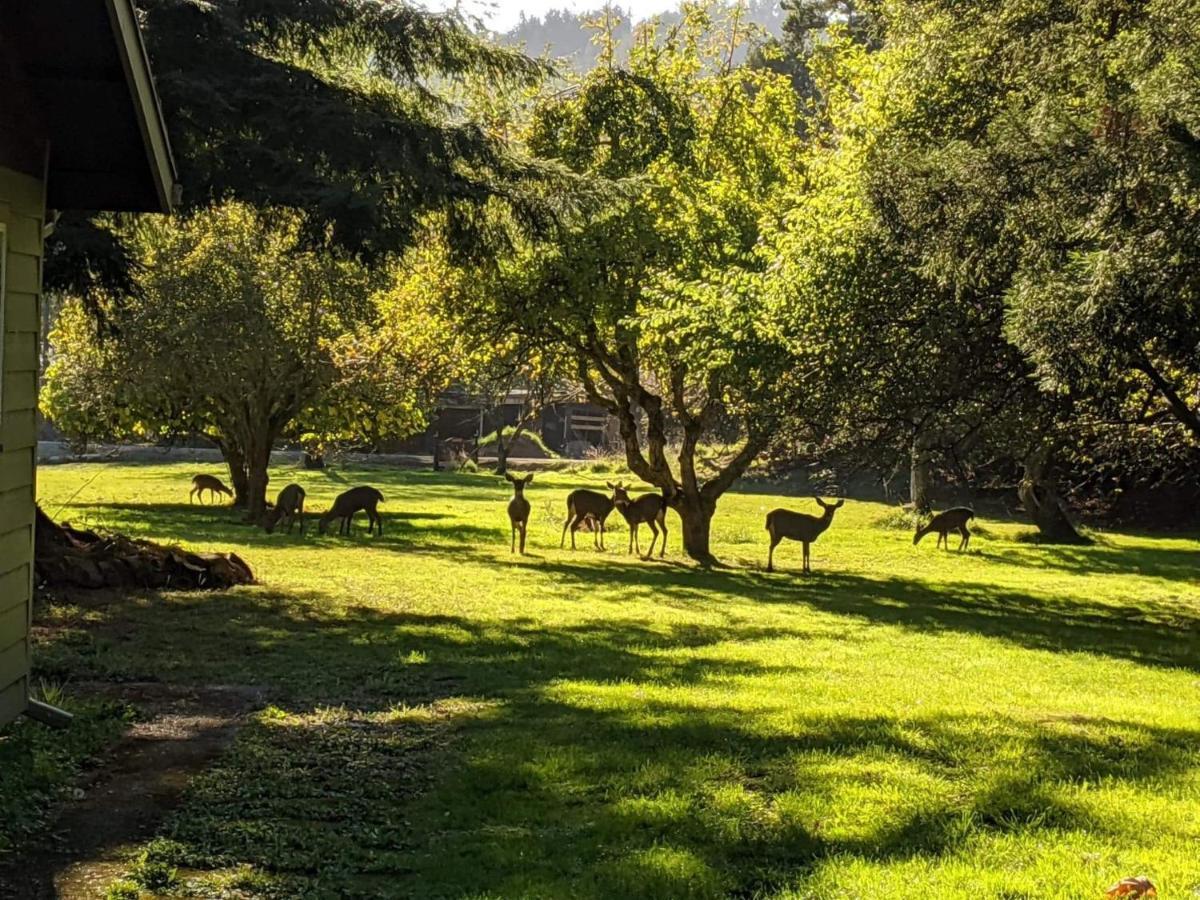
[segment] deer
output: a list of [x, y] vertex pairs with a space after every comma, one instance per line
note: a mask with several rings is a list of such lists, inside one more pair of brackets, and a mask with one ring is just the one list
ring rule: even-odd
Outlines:
[[600, 550], [604, 550], [605, 521], [614, 507], [612, 499], [603, 494], [588, 489], [577, 489], [569, 494], [567, 500], [568, 515], [563, 527], [560, 549], [564, 547], [568, 528], [571, 534], [572, 550], [576, 549], [576, 532], [589, 521], [594, 525], [593, 532], [594, 546]]
[[766, 528], [770, 537], [767, 572], [773, 572], [773, 554], [776, 547], [784, 538], [799, 541], [803, 544], [803, 572], [807, 573], [811, 572], [810, 556], [810, 545], [829, 528], [836, 511], [844, 505], [844, 499], [839, 499], [833, 503], [827, 503], [818, 496], [814, 498], [823, 511], [821, 516], [797, 513], [784, 509], [774, 509], [766, 516]]
[[270, 535], [283, 519], [287, 518], [287, 533], [291, 534], [293, 525], [298, 521], [301, 535], [305, 532], [304, 513], [304, 505], [306, 493], [300, 485], [293, 483], [283, 488], [279, 493], [274, 507], [267, 512], [264, 525], [266, 532]]
[[215, 501], [216, 495], [234, 496], [234, 492], [221, 481], [218, 477], [205, 474], [200, 474], [193, 477], [192, 482], [192, 488], [189, 494], [189, 502], [193, 504], [198, 497], [203, 504], [203, 494], [205, 490], [209, 491], [210, 501]]
[[351, 519], [358, 511], [366, 511], [369, 521], [368, 534], [377, 529], [378, 535], [382, 536], [382, 519], [377, 509], [378, 503], [385, 501], [382, 493], [374, 487], [366, 486], [358, 486], [344, 492], [336, 497], [332, 507], [319, 519], [318, 528], [320, 534], [324, 535], [329, 523], [336, 519], [340, 519], [339, 534], [351, 534]]
[[642, 558], [649, 559], [653, 554], [653, 550], [661, 528], [662, 538], [660, 558], [665, 555], [665, 548], [667, 537], [666, 515], [667, 507], [665, 497], [661, 494], [646, 494], [634, 499], [629, 498], [628, 487], [619, 482], [616, 484], [608, 483], [608, 487], [613, 490], [612, 503], [626, 521], [630, 528], [629, 554], [633, 554], [635, 547], [640, 555], [640, 543], [637, 538], [640, 525], [644, 523], [649, 525], [653, 535], [650, 549]]
[[928, 533], [938, 532], [937, 546], [942, 546], [943, 542], [948, 551], [948, 535], [950, 531], [957, 531], [961, 537], [960, 543], [957, 549], [962, 552], [968, 546], [971, 534], [967, 526], [968, 522], [974, 518], [975, 514], [972, 509], [965, 507], [954, 507], [936, 515], [923, 527], [918, 524], [913, 539], [914, 546], [918, 544]]
[[513, 486], [514, 494], [508, 505], [507, 510], [511, 525], [512, 533], [512, 544], [510, 552], [516, 552], [518, 531], [520, 536], [520, 554], [524, 555], [525, 549], [527, 526], [531, 508], [529, 501], [524, 497], [524, 490], [532, 481], [534, 476], [532, 472], [523, 478], [514, 477], [511, 473], [506, 473], [505, 477]]

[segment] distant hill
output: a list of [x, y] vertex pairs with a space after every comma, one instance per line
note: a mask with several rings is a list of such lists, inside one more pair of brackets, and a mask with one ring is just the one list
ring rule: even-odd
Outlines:
[[[594, 67], [598, 58], [598, 48], [591, 42], [594, 32], [584, 24], [603, 16], [603, 6], [599, 5], [595, 10], [582, 12], [563, 10], [553, 10], [543, 16], [526, 17], [523, 13], [518, 25], [498, 37], [503, 43], [522, 48], [531, 55], [539, 56], [545, 53], [556, 59], [567, 59], [576, 71], [585, 72]], [[777, 0], [750, 0], [749, 19], [774, 37], [780, 36], [785, 15]], [[613, 11], [622, 19], [617, 31], [622, 55], [627, 54], [634, 27], [631, 13], [616, 6]], [[664, 12], [657, 17], [668, 27], [679, 22], [682, 16], [677, 12]]]

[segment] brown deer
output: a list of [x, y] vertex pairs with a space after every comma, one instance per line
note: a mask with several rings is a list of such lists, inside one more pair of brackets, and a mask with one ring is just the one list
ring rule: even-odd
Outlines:
[[193, 477], [192, 482], [192, 488], [189, 494], [189, 502], [193, 504], [198, 497], [203, 504], [203, 492], [209, 490], [210, 502], [215, 502], [216, 495], [224, 495], [233, 498], [234, 494], [218, 477], [205, 474], [200, 474]]
[[966, 524], [976, 516], [972, 509], [965, 507], [954, 507], [936, 515], [923, 527], [918, 524], [913, 540], [914, 546], [918, 544], [928, 533], [938, 532], [937, 546], [941, 546], [945, 541], [945, 548], [948, 549], [948, 535], [950, 531], [957, 531], [961, 537], [960, 543], [957, 549], [961, 551], [967, 549], [971, 534]]
[[628, 494], [628, 487], [620, 483], [615, 484], [607, 483], [613, 491], [612, 504], [619, 511], [630, 527], [629, 553], [634, 553], [635, 545], [640, 555], [640, 543], [637, 538], [640, 525], [644, 523], [649, 525], [653, 535], [651, 546], [643, 558], [649, 559], [653, 554], [654, 545], [658, 541], [660, 528], [662, 533], [662, 542], [660, 550], [660, 557], [664, 556], [667, 537], [666, 516], [667, 507], [664, 496], [660, 494], [646, 494], [632, 500]]
[[796, 513], [783, 509], [776, 509], [767, 514], [766, 527], [770, 537], [770, 545], [767, 572], [773, 572], [773, 553], [777, 545], [785, 538], [802, 542], [803, 546], [803, 572], [811, 572], [810, 557], [810, 546], [831, 524], [835, 511], [845, 503], [841, 498], [834, 503], [827, 503], [819, 497], [815, 497], [816, 502], [822, 507], [824, 513], [820, 516]]
[[507, 510], [511, 525], [512, 533], [512, 544], [510, 552], [516, 552], [518, 531], [520, 536], [520, 554], [524, 555], [525, 549], [527, 526], [531, 508], [529, 501], [524, 497], [524, 490], [534, 478], [533, 473], [529, 474], [523, 478], [516, 478], [510, 473], [506, 473], [505, 478], [513, 485], [514, 495], [510, 501]]
[[585, 489], [578, 489], [569, 494], [567, 500], [568, 515], [563, 527], [560, 549], [564, 547], [568, 528], [571, 534], [572, 550], [576, 549], [576, 532], [590, 522], [593, 526], [594, 546], [600, 550], [604, 550], [605, 521], [614, 507], [612, 499], [600, 493]]
[[300, 485], [293, 483], [283, 488], [279, 493], [274, 507], [267, 512], [264, 525], [266, 532], [270, 535], [283, 519], [287, 518], [287, 533], [291, 534], [293, 525], [298, 521], [301, 535], [305, 532], [304, 513], [304, 505], [306, 493]]
[[375, 530], [382, 536], [382, 519], [377, 509], [378, 503], [385, 501], [381, 491], [369, 486], [358, 486], [345, 491], [336, 498], [332, 506], [319, 520], [318, 525], [319, 533], [323, 535], [330, 522], [336, 519], [340, 520], [339, 534], [351, 534], [351, 518], [359, 511], [366, 511], [369, 523], [368, 534]]

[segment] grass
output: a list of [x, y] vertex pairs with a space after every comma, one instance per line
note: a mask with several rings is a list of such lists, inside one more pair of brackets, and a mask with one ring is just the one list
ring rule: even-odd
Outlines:
[[205, 549], [235, 549], [254, 565], [262, 585], [221, 594], [145, 594], [98, 604], [61, 604], [44, 609], [36, 663], [45, 678], [262, 684], [273, 699], [221, 761], [193, 782], [186, 799], [139, 861], [140, 871], [177, 871], [181, 889], [205, 896], [432, 897], [1095, 898], [1120, 877], [1146, 873], [1166, 899], [1200, 892], [1200, 595], [1196, 540], [1105, 533], [1092, 548], [1052, 548], [1021, 541], [1023, 526], [988, 519], [966, 555], [913, 546], [880, 505], [849, 501], [813, 550], [814, 576], [799, 575], [799, 545], [781, 545], [775, 575], [765, 574], [764, 513], [778, 505], [813, 509], [811, 500], [774, 497], [761, 487], [723, 499], [714, 528], [715, 551], [730, 567], [707, 572], [682, 561], [675, 515], [666, 562], [626, 557], [624, 532], [611, 533], [609, 553], [557, 549], [567, 490], [596, 482], [595, 474], [541, 473], [531, 487], [530, 557], [511, 557], [505, 507], [509, 488], [493, 476], [375, 470], [273, 473], [273, 485], [299, 480], [316, 512], [351, 483], [376, 483], [387, 497], [383, 538], [270, 536], [242, 525], [226, 509], [189, 506], [184, 499], [194, 466], [109, 466], [60, 466], [40, 472], [40, 498], [77, 525], [101, 526]]

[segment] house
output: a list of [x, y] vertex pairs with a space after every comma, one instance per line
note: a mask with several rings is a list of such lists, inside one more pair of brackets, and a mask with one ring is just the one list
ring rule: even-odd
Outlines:
[[168, 211], [177, 193], [175, 170], [132, 0], [39, 0], [0, 6], [0, 302], [0, 546], [0, 725], [28, 708], [29, 634], [32, 595], [37, 383], [43, 241], [57, 211]]

